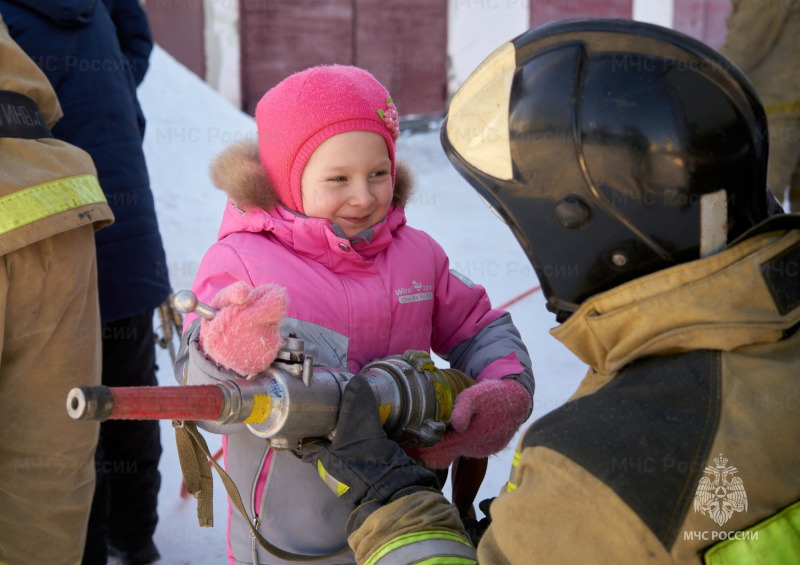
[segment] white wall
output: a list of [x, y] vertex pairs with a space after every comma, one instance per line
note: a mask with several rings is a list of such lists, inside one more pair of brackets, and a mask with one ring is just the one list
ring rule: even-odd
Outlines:
[[674, 0], [633, 0], [632, 18], [635, 20], [660, 25], [664, 27], [672, 28], [674, 16]]
[[[450, 96], [460, 87], [472, 71], [490, 54], [503, 43], [513, 38], [529, 29], [531, 0], [448, 0], [448, 52], [449, 64], [448, 89]], [[673, 28], [674, 0], [633, 0], [632, 15], [633, 19]]]
[[530, 22], [530, 0], [448, 0], [448, 91], [451, 96], [480, 63], [499, 46], [527, 30]]
[[204, 0], [205, 26], [204, 35], [206, 58], [206, 81], [236, 107], [240, 107], [241, 103], [240, 37], [238, 29], [239, 17], [239, 9], [238, 0]]

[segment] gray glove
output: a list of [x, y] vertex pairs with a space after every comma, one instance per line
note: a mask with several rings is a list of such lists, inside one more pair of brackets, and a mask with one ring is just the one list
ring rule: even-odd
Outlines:
[[323, 440], [303, 446], [301, 450], [295, 452], [305, 462], [315, 465], [323, 480], [341, 499], [355, 508], [347, 524], [347, 533], [355, 531], [371, 513], [392, 500], [421, 490], [438, 489], [435, 475], [430, 471], [417, 465], [396, 443], [388, 438], [383, 430], [376, 399], [366, 379], [359, 375], [350, 380], [344, 391], [336, 433], [332, 442]]

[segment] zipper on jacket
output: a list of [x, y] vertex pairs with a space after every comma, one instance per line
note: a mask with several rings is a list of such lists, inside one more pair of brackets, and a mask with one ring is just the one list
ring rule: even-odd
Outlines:
[[[251, 546], [252, 558], [252, 565], [259, 565], [258, 560], [257, 550], [256, 543], [256, 539], [255, 535], [252, 530], [249, 534], [251, 538], [252, 548]], [[255, 516], [254, 520], [254, 524], [256, 531], [260, 524], [260, 518], [257, 516]]]

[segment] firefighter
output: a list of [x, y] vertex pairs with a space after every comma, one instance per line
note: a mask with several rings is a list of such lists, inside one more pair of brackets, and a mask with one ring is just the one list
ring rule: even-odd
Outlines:
[[769, 125], [770, 158], [767, 183], [782, 201], [787, 188], [792, 213], [800, 213], [800, 64], [800, 0], [786, 0], [765, 2], [756, 0], [733, 0], [731, 13], [727, 19], [727, 33], [724, 45], [718, 50], [739, 67], [750, 79], [765, 107]]
[[[80, 2], [69, 0], [0, 0], [0, 7], [12, 38], [40, 67], [56, 91], [65, 115], [53, 130], [54, 136], [89, 152], [97, 169], [99, 181], [115, 217], [114, 225], [96, 235], [103, 358], [102, 383], [107, 386], [157, 386], [155, 339], [153, 327], [154, 310], [166, 300], [170, 292], [168, 267], [159, 227], [143, 147], [146, 122], [136, 95], [136, 87], [144, 78], [153, 44], [146, 15], [139, 0], [111, 0]], [[102, 422], [95, 458], [97, 481], [82, 565], [106, 565], [110, 553], [128, 565], [142, 565], [154, 562], [160, 557], [153, 539], [158, 520], [158, 496], [161, 480], [158, 466], [162, 451], [158, 422], [146, 421]]]
[[550, 308], [560, 325], [551, 332], [591, 368], [569, 403], [536, 421], [521, 437], [506, 488], [490, 505], [491, 522], [474, 553], [451, 505], [417, 478], [403, 480], [403, 467], [358, 455], [373, 452], [392, 462], [374, 402], [366, 415], [351, 407], [371, 400], [358, 379], [346, 388], [340, 427], [332, 443], [319, 442], [303, 449], [303, 460], [322, 466], [355, 508], [347, 526], [358, 563], [415, 563], [426, 555], [450, 563], [711, 563], [796, 562], [800, 547], [797, 524], [800, 519], [800, 412], [797, 405], [800, 345], [800, 215], [782, 214], [766, 184], [768, 152], [766, 113], [745, 75], [716, 51], [680, 33], [648, 24], [621, 20], [585, 19], [559, 22], [534, 29], [501, 46], [470, 77], [453, 99], [442, 129], [442, 143], [453, 165], [508, 223], [535, 268]]
[[0, 17], [0, 211], [0, 254], [4, 263], [0, 273], [0, 412], [3, 418], [0, 439], [0, 563], [44, 563], [73, 565], [81, 560], [95, 483], [94, 455], [99, 425], [73, 422], [64, 412], [64, 397], [71, 388], [82, 383], [100, 384], [101, 362], [101, 338], [94, 231], [113, 222], [113, 216], [99, 185], [92, 159], [85, 151], [53, 137], [49, 129], [63, 116], [57, 97], [45, 75], [11, 38]]

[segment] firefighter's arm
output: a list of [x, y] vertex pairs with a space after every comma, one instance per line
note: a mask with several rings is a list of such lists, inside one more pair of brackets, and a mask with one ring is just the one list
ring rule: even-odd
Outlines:
[[741, 70], [747, 74], [751, 73], [773, 48], [779, 37], [786, 20], [789, 9], [789, 2], [744, 2], [737, 6], [727, 19], [727, 33], [724, 45], [719, 48], [720, 52], [736, 64]]
[[476, 562], [475, 550], [468, 541], [456, 509], [438, 492], [429, 491], [416, 493], [393, 500], [371, 513], [349, 537], [348, 542], [355, 553], [357, 564], [382, 565], [386, 563], [410, 563], [423, 556], [451, 557], [453, 563], [468, 565]]
[[455, 508], [448, 504], [436, 487], [436, 478], [432, 472], [419, 466], [393, 441], [388, 439], [382, 427], [377, 401], [365, 378], [357, 375], [346, 386], [341, 403], [339, 420], [332, 441], [325, 440], [303, 446], [296, 454], [305, 462], [314, 465], [320, 476], [339, 498], [353, 509], [346, 527], [359, 564], [414, 563], [422, 556], [451, 556], [468, 559], [459, 563], [474, 563], [474, 549], [467, 539]]

